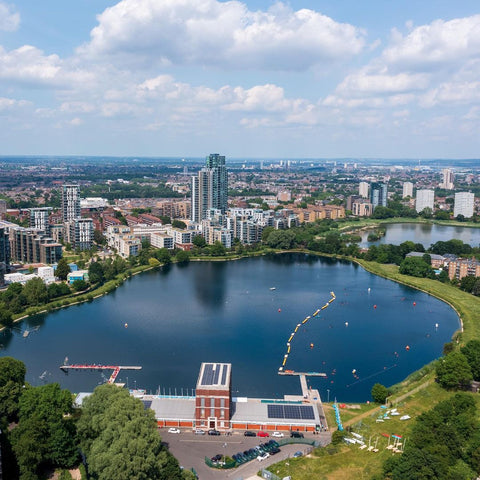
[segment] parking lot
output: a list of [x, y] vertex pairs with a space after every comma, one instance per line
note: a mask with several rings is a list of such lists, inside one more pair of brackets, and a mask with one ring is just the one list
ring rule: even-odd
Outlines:
[[[227, 470], [217, 470], [209, 467], [205, 464], [204, 457], [210, 458], [218, 454], [229, 456], [247, 450], [267, 441], [271, 438], [245, 437], [243, 432], [234, 433], [230, 436], [223, 435], [219, 436], [196, 435], [190, 430], [182, 430], [180, 434], [168, 433], [168, 429], [159, 429], [163, 441], [168, 445], [171, 452], [183, 467], [195, 469], [201, 480], [240, 479], [247, 479], [253, 476], [261, 469], [290, 457], [297, 451], [306, 452], [311, 450], [310, 445], [300, 444], [295, 444], [283, 446], [280, 452], [261, 461], [253, 460], [233, 469]], [[305, 437], [326, 443], [328, 443], [329, 434], [315, 435], [310, 434]]]

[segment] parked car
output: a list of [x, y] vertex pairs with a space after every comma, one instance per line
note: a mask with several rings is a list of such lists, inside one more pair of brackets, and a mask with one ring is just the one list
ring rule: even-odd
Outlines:
[[198, 428], [197, 428], [194, 430], [194, 434], [197, 435], [205, 435], [205, 430]]
[[213, 429], [212, 429], [208, 431], [208, 435], [218, 436], [222, 434], [217, 430]]
[[303, 433], [296, 431], [292, 431], [290, 435], [291, 438], [304, 438], [304, 437]]
[[272, 437], [278, 438], [282, 438], [284, 437], [284, 433], [276, 431], [272, 433]]
[[262, 461], [268, 458], [271, 455], [268, 453], [264, 453], [266, 454], [261, 455], [260, 454], [257, 458], [258, 461]]
[[168, 429], [168, 433], [178, 434], [180, 433], [180, 429], [172, 427]]
[[211, 459], [212, 462], [217, 462], [221, 460], [222, 459], [222, 455], [220, 454], [218, 454], [214, 456]]
[[297, 458], [303, 456], [303, 452], [299, 451], [298, 451], [294, 453], [293, 456], [295, 458]]
[[263, 431], [259, 431], [257, 434], [258, 437], [269, 437], [269, 433]]
[[270, 454], [273, 455], [274, 455], [280, 452], [280, 449], [278, 447], [274, 447], [274, 448], [270, 450]]
[[248, 430], [244, 432], [244, 436], [252, 437], [256, 437], [257, 436], [256, 432], [250, 431], [248, 431]]

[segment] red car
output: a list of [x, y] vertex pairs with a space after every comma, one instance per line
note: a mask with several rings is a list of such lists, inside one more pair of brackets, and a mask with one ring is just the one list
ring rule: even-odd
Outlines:
[[269, 434], [268, 433], [263, 431], [259, 431], [258, 433], [257, 431], [257, 436], [260, 437], [269, 437]]

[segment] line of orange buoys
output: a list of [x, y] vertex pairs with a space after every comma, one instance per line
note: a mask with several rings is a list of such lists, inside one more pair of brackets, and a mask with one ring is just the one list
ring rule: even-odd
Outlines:
[[[305, 324], [313, 317], [317, 316], [320, 311], [325, 309], [336, 299], [334, 292], [330, 292], [331, 298], [325, 305], [315, 311], [311, 316], [307, 316], [302, 322], [297, 324], [294, 330], [291, 334], [286, 344], [287, 348], [287, 352], [284, 356], [283, 361], [281, 367], [279, 367], [279, 371], [283, 371], [283, 370], [286, 365], [287, 360], [291, 350], [291, 343], [295, 335], [300, 327]], [[314, 344], [310, 343], [310, 348], [313, 348]], [[279, 312], [281, 311], [279, 308]]]

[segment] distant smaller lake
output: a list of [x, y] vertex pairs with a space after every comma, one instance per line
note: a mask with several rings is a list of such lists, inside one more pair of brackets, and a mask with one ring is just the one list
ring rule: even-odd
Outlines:
[[370, 245], [389, 244], [398, 245], [405, 241], [412, 241], [423, 244], [426, 249], [430, 245], [439, 241], [447, 241], [453, 239], [457, 239], [461, 240], [465, 243], [478, 247], [480, 243], [480, 228], [475, 228], [452, 226], [446, 226], [434, 224], [402, 223], [397, 224], [385, 224], [386, 231], [386, 235], [376, 242], [368, 242], [367, 238], [370, 231], [361, 232], [362, 240], [359, 246], [366, 247]]

